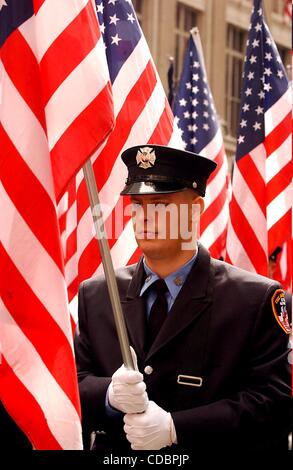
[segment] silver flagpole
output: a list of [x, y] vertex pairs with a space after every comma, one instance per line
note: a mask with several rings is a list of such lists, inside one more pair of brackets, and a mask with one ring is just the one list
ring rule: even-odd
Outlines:
[[95, 178], [91, 161], [89, 159], [83, 167], [83, 171], [85, 179], [90, 202], [92, 215], [97, 238], [99, 245], [103, 266], [110, 297], [119, 342], [123, 360], [125, 367], [129, 369], [134, 369], [134, 365], [130, 349], [129, 341], [122, 309], [115, 275], [107, 237], [105, 230], [103, 216], [101, 207]]

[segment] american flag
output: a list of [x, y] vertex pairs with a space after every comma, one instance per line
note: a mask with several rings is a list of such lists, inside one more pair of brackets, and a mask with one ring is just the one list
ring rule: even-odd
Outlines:
[[[97, 151], [92, 160], [101, 202], [104, 207], [104, 217], [114, 267], [124, 266], [137, 261], [139, 254], [133, 232], [130, 215], [125, 215], [121, 223], [115, 223], [129, 201], [119, 196], [126, 180], [126, 168], [120, 158], [121, 152], [130, 146], [151, 143], [164, 144], [182, 148], [182, 142], [179, 134], [174, 125], [174, 118], [146, 42], [130, 0], [105, 0], [96, 2], [97, 13], [106, 49], [109, 71], [112, 84], [116, 125], [105, 146]], [[92, 218], [83, 176], [80, 172], [61, 202], [59, 207], [66, 257], [65, 269], [72, 314], [76, 316], [76, 296], [78, 285], [82, 280], [102, 272], [101, 257], [92, 227]]]
[[218, 165], [216, 170], [210, 177], [205, 198], [205, 210], [201, 218], [200, 229], [200, 240], [210, 251], [215, 258], [225, 257], [226, 237], [229, 209], [230, 186], [227, 159], [223, 144], [223, 139], [216, 112], [205, 69], [198, 32], [192, 29], [187, 47], [183, 68], [173, 108], [175, 118], [183, 139], [185, 149], [196, 153], [216, 161]]
[[[273, 39], [264, 18], [261, 0], [255, 0], [250, 24], [243, 77], [240, 120], [238, 133], [236, 159], [233, 178], [233, 194], [230, 207], [230, 222], [228, 231], [227, 246], [228, 261], [247, 270], [264, 275], [268, 275], [268, 257], [278, 246], [283, 247], [286, 243], [286, 249], [290, 251], [291, 231], [292, 177], [291, 107], [291, 92], [285, 70]], [[291, 257], [288, 252], [287, 261], [287, 271], [290, 272]]]
[[114, 123], [111, 90], [103, 42], [92, 1], [61, 2], [57, 0], [0, 0], [0, 42], [1, 50], [0, 73], [1, 84], [0, 93], [0, 152], [1, 158], [0, 213], [1, 247], [0, 354], [0, 399], [7, 411], [28, 437], [36, 449], [82, 449], [80, 410], [72, 337], [56, 203], [69, 180], [102, 142], [112, 129]]

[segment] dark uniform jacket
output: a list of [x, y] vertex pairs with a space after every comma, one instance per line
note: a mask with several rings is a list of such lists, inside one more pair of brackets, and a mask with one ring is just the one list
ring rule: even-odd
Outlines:
[[[208, 252], [200, 244], [197, 261], [193, 266], [162, 328], [147, 354], [144, 350], [146, 323], [144, 298], [139, 296], [144, 274], [143, 263], [117, 270], [117, 281], [130, 341], [137, 354], [139, 370], [143, 372], [149, 398], [172, 414], [179, 444], [173, 447], [177, 452], [183, 449], [193, 451], [207, 450], [217, 447], [222, 450], [267, 450], [286, 448], [291, 419], [291, 370], [288, 360], [289, 337], [277, 322], [272, 310], [271, 299], [273, 294], [280, 286], [270, 279], [252, 274], [211, 258]], [[82, 282], [79, 292], [79, 325], [76, 332], [75, 346], [85, 441], [92, 431], [97, 431], [96, 447], [115, 451], [131, 448], [124, 435], [122, 418], [110, 418], [105, 411], [105, 397], [112, 375], [122, 363], [107, 287], [104, 276]], [[178, 380], [202, 386], [194, 386], [177, 382], [180, 375], [192, 376], [190, 380]]]
[[0, 400], [0, 451], [3, 452], [5, 451], [8, 452], [27, 450], [32, 450], [32, 446], [26, 436], [16, 424], [7, 412]]

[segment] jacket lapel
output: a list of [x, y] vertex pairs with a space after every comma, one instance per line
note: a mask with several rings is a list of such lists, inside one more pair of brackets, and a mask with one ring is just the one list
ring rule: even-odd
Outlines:
[[143, 267], [142, 258], [137, 265], [131, 281], [130, 282], [125, 299], [121, 299], [121, 303], [130, 340], [139, 358], [144, 359], [145, 356], [144, 349], [146, 326], [146, 320], [144, 299], [139, 296], [144, 277], [144, 267]]
[[147, 355], [146, 360], [154, 354], [179, 334], [204, 313], [210, 305], [212, 294], [212, 284], [213, 270], [211, 267], [209, 252], [201, 245], [199, 245], [198, 259], [195, 263], [184, 284], [169, 313], [167, 318]]

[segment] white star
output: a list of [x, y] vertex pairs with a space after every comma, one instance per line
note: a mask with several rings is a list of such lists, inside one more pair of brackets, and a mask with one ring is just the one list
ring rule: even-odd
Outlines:
[[186, 82], [186, 87], [187, 89], [191, 89], [191, 84], [189, 81], [187, 84]]
[[272, 90], [272, 88], [270, 84], [269, 83], [265, 83], [264, 86], [264, 90], [270, 92], [268, 91]]
[[207, 131], [210, 129], [209, 125], [207, 124], [203, 124], [203, 129]]
[[199, 75], [197, 74], [193, 74], [193, 78], [192, 76], [193, 80], [198, 81], [199, 79]]
[[193, 53], [194, 52], [190, 51], [190, 57], [194, 56], [193, 55]]
[[177, 116], [175, 116], [174, 119], [175, 124], [178, 125], [178, 124], [180, 120], [181, 119]]
[[271, 45], [272, 43], [271, 39], [268, 37], [266, 40], [266, 44]]
[[120, 38], [119, 39], [118, 32], [115, 36], [111, 36], [112, 40], [112, 43], [110, 44], [114, 44], [119, 45], [119, 41], [123, 40]]
[[280, 70], [278, 70], [277, 74], [279, 78], [283, 78], [284, 75], [282, 71]]
[[280, 56], [278, 55], [276, 59], [278, 63], [282, 63]]
[[204, 94], [207, 95], [208, 95], [208, 91], [205, 87], [204, 89]]
[[267, 59], [269, 61], [273, 60], [272, 59], [272, 54], [270, 53], [266, 53], [265, 55], [265, 59]]
[[258, 115], [261, 114], [263, 114], [264, 110], [265, 109], [259, 106], [255, 109], [255, 110]]
[[184, 116], [186, 119], [190, 118], [190, 114], [187, 110], [185, 113], [184, 111]]
[[272, 75], [272, 72], [270, 68], [265, 68], [264, 73], [264, 75], [268, 75], [268, 76]]
[[245, 92], [246, 96], [248, 96], [252, 95], [252, 88], [247, 88]]
[[247, 77], [249, 81], [253, 79], [254, 79], [254, 72], [250, 71]]
[[198, 100], [197, 99], [193, 99], [192, 101], [192, 105], [195, 106], [197, 106], [198, 102]]
[[207, 106], [208, 108], [209, 104], [208, 100], [206, 100], [206, 98], [203, 102], [204, 106]]
[[115, 3], [119, 0], [108, 0], [108, 4], [113, 4], [115, 7]]
[[190, 131], [195, 132], [197, 132], [195, 131], [199, 128], [195, 125], [197, 124], [193, 124], [191, 127]]
[[192, 114], [192, 118], [195, 119], [198, 117], [198, 114], [195, 110]]
[[97, 9], [97, 12], [103, 14], [104, 6], [102, 2], [98, 5], [96, 5]]
[[194, 145], [199, 141], [194, 137], [190, 140], [190, 142], [193, 146]]
[[5, 0], [0, 0], [0, 12], [4, 6], [7, 6], [7, 4]]
[[257, 122], [255, 122], [255, 124], [253, 126], [254, 130], [256, 131], [261, 129], [261, 123]]
[[255, 27], [256, 32], [258, 32], [262, 30], [262, 25], [259, 23], [257, 23], [257, 25]]
[[195, 68], [199, 68], [200, 66], [199, 62], [198, 61], [194, 61], [193, 66]]
[[246, 103], [245, 103], [243, 107], [242, 108], [242, 109], [244, 112], [249, 111], [250, 107], [250, 105]]
[[239, 135], [239, 137], [237, 141], [238, 141], [238, 144], [244, 143], [245, 137], [241, 135]]
[[252, 64], [257, 62], [257, 56], [252, 55], [249, 60], [251, 64]]
[[248, 46], [250, 42], [249, 39], [247, 39], [246, 44]]
[[127, 14], [128, 16], [127, 20], [131, 22], [133, 24], [134, 21], [135, 23], [135, 19], [132, 13], [131, 14]]
[[200, 89], [196, 86], [194, 87], [192, 87], [192, 92], [195, 94], [197, 94], [199, 90]]
[[116, 13], [115, 15], [111, 16], [110, 17], [110, 24], [114, 24], [116, 27], [117, 22], [121, 20], [118, 18], [117, 17]]
[[240, 121], [240, 126], [241, 128], [246, 127], [247, 127], [247, 120], [242, 119], [241, 123]]
[[265, 98], [265, 94], [262, 89], [258, 95], [260, 98], [260, 99], [264, 99]]
[[253, 48], [258, 47], [259, 47], [259, 43], [260, 41], [255, 39], [252, 44]]
[[262, 14], [262, 9], [261, 7], [258, 11], [259, 16], [263, 15]]
[[105, 32], [105, 25], [103, 22], [100, 26], [100, 30], [103, 35]]
[[180, 100], [179, 101], [180, 106], [186, 106], [187, 102], [184, 98]]
[[207, 120], [209, 118], [209, 114], [206, 110], [203, 114], [203, 115]]

